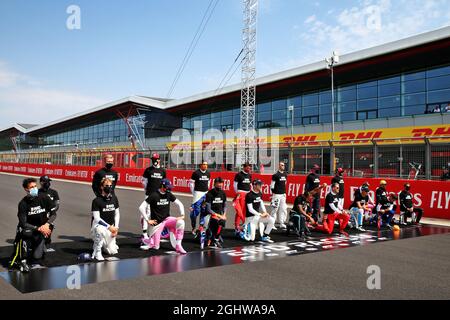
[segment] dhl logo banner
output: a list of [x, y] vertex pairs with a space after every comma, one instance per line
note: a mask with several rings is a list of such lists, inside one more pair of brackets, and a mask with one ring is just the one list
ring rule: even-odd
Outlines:
[[[335, 140], [334, 144], [338, 146], [361, 145], [367, 145], [372, 144], [372, 140], [376, 140], [378, 144], [395, 144], [399, 143], [406, 144], [412, 144], [425, 143], [424, 138], [428, 138], [432, 141], [446, 142], [450, 142], [450, 124], [446, 125], [437, 125], [418, 127], [410, 127], [388, 128], [365, 130], [361, 130], [338, 132], [335, 133]], [[255, 139], [258, 145], [274, 143], [280, 144], [287, 147], [291, 144], [295, 147], [301, 147], [327, 145], [331, 138], [331, 132], [323, 132], [321, 133], [315, 133], [287, 135], [282, 135]], [[220, 147], [229, 144], [235, 144], [240, 142], [236, 140], [210, 141], [195, 141], [192, 143], [186, 142], [182, 143], [172, 142], [168, 143], [167, 146], [171, 151], [175, 146], [189, 146], [193, 147], [206, 146], [215, 146]]]

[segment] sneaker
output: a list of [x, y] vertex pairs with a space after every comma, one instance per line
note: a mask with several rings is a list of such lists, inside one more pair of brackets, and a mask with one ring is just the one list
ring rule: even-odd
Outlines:
[[140, 250], [147, 251], [151, 249], [151, 246], [146, 244], [140, 246]]
[[263, 236], [262, 238], [261, 236], [261, 241], [263, 242], [272, 243], [275, 241], [271, 240], [272, 239], [268, 236]]
[[363, 232], [367, 231], [362, 227], [360, 226], [356, 229], [362, 232]]
[[388, 224], [386, 225], [389, 230], [393, 230], [393, 227], [390, 225]]
[[141, 239], [141, 241], [142, 245], [146, 245], [151, 247], [153, 244], [153, 238], [144, 238], [146, 239]]
[[238, 228], [236, 228], [235, 231], [235, 236], [241, 238], [242, 238], [242, 235], [240, 234], [244, 233]]
[[280, 228], [284, 230], [288, 229], [287, 228], [286, 224], [280, 224]]
[[30, 271], [30, 266], [28, 265], [26, 260], [22, 260], [20, 263], [19, 268], [20, 272], [27, 273]]
[[180, 254], [187, 254], [187, 253], [181, 245], [182, 244], [178, 244], [176, 247], [176, 252]]
[[218, 248], [222, 248], [222, 245], [219, 239], [215, 239], [214, 244], [214, 246]]
[[342, 230], [342, 231], [339, 232], [339, 234], [345, 237], [349, 237], [348, 233]]
[[102, 251], [97, 251], [99, 252], [94, 252], [92, 258], [93, 259], [97, 260], [98, 261], [103, 261], [105, 260], [101, 252]]
[[353, 229], [354, 226], [353, 225], [350, 221], [348, 224], [348, 227], [351, 229]]

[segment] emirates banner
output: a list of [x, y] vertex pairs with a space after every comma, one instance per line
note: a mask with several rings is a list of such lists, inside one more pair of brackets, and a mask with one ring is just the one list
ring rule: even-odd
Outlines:
[[[414, 204], [423, 208], [425, 217], [433, 218], [450, 219], [450, 182], [421, 180], [416, 181], [400, 179], [384, 179], [388, 181], [387, 191], [399, 193], [403, 188], [404, 183], [411, 182], [411, 191], [414, 197]], [[94, 174], [98, 168], [77, 166], [64, 166], [52, 165], [0, 163], [0, 172], [11, 173], [29, 176], [35, 176], [48, 175], [53, 178], [87, 182], [91, 182]], [[369, 182], [373, 199], [375, 190], [381, 179], [344, 177], [345, 185], [345, 207], [349, 206], [353, 200], [353, 191], [364, 182]], [[142, 179], [143, 169], [134, 169], [114, 168], [119, 174], [118, 185], [142, 188]], [[174, 186], [174, 192], [189, 193], [189, 183], [192, 172], [181, 170], [168, 170], [167, 174]], [[303, 192], [306, 175], [289, 175], [287, 186], [287, 197], [289, 203], [293, 203], [295, 197]], [[228, 197], [234, 197], [233, 184], [235, 172], [211, 172], [212, 179], [221, 176], [224, 180], [224, 189]], [[271, 175], [263, 174], [253, 174], [252, 179], [259, 178], [264, 182], [263, 188], [264, 200], [269, 200], [271, 193], [270, 189]], [[321, 182], [330, 185], [332, 176], [322, 176]], [[328, 189], [321, 192], [322, 205]]]

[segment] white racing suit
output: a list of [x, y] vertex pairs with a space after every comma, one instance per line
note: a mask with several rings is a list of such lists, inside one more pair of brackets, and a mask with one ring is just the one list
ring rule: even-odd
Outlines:
[[[100, 218], [100, 214], [97, 210], [97, 212], [93, 212], [94, 219], [93, 220], [91, 230], [91, 236], [94, 242], [93, 247], [93, 253], [92, 257], [94, 258], [98, 252], [104, 252], [109, 255], [114, 255], [118, 253], [119, 246], [116, 243], [116, 237], [113, 237], [111, 232], [108, 229], [109, 225], [108, 225]], [[120, 215], [119, 209], [115, 209], [115, 227], [119, 227]]]
[[[269, 216], [262, 218], [260, 213], [253, 209], [251, 204], [247, 204], [248, 210], [255, 216], [246, 217], [244, 227], [244, 239], [247, 241], [254, 241], [256, 236], [256, 229], [260, 228], [259, 229], [261, 238], [265, 234], [269, 235], [273, 228], [274, 228], [275, 220], [272, 216]], [[264, 213], [265, 213], [265, 209], [262, 201], [261, 204]]]
[[271, 215], [274, 219], [274, 221], [279, 223], [282, 224], [286, 224], [287, 216], [286, 194], [273, 194], [272, 197], [271, 206], [272, 208]]

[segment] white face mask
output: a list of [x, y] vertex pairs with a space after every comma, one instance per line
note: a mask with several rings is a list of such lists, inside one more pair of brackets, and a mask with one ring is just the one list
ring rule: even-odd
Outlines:
[[29, 192], [30, 196], [35, 197], [39, 196], [38, 195], [38, 189], [39, 188], [35, 187], [29, 190]]

